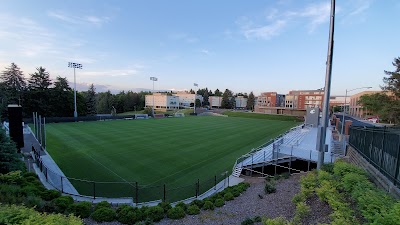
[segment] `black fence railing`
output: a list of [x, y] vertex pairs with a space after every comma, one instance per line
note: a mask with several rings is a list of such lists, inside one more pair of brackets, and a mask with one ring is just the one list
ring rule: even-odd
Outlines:
[[227, 168], [224, 172], [211, 177], [208, 179], [193, 179], [193, 182], [186, 185], [161, 184], [159, 185], [143, 185], [137, 182], [105, 182], [93, 181], [62, 176], [48, 167], [45, 162], [40, 156], [40, 152], [32, 146], [35, 163], [43, 174], [47, 182], [60, 192], [70, 195], [93, 198], [132, 198], [134, 203], [139, 203], [155, 201], [160, 201], [174, 202], [184, 200], [190, 198], [196, 198], [207, 191], [220, 189], [225, 186], [218, 185], [221, 181], [225, 181], [228, 186], [229, 183], [230, 168]]
[[400, 168], [400, 132], [394, 129], [383, 127], [357, 127], [351, 126], [350, 131], [349, 144], [374, 166], [377, 169], [389, 179], [398, 187], [400, 187], [400, 176], [399, 172]]

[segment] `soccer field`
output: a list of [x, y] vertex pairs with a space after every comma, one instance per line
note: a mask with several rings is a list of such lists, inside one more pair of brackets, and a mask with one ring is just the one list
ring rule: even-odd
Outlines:
[[[140, 185], [152, 186], [166, 184], [170, 187], [179, 187], [196, 183], [198, 179], [202, 181], [207, 180], [226, 171], [230, 171], [236, 159], [243, 154], [275, 137], [298, 124], [297, 122], [233, 117], [193, 117], [142, 120], [120, 120], [114, 121], [46, 124], [47, 138], [47, 150], [67, 177], [104, 182], [136, 182]], [[97, 186], [97, 190], [104, 189], [104, 195], [119, 196], [111, 192], [121, 192], [115, 183], [113, 189], [109, 184], [107, 189]], [[84, 194], [92, 187], [78, 182], [72, 182], [80, 193]]]

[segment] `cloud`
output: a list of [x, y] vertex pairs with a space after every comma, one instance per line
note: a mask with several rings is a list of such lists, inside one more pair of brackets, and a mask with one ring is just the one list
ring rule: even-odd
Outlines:
[[104, 24], [109, 22], [111, 17], [101, 16], [88, 15], [82, 16], [76, 16], [67, 14], [61, 11], [48, 11], [47, 14], [48, 16], [62, 21], [67, 23], [74, 24], [78, 24], [85, 25], [85, 24], [89, 25], [93, 25], [99, 27], [100, 27]]
[[209, 50], [205, 49], [200, 50], [201, 53], [205, 55], [210, 55], [211, 54]]
[[284, 20], [276, 20], [266, 25], [258, 25], [254, 24], [254, 22], [246, 17], [241, 17], [236, 23], [240, 26], [241, 32], [246, 38], [247, 39], [261, 39], [268, 40], [275, 36], [279, 35], [285, 26], [287, 22]]
[[258, 39], [269, 40], [274, 37], [280, 35], [286, 27], [292, 23], [296, 23], [300, 22], [306, 24], [307, 27], [309, 27], [309, 31], [312, 32], [318, 27], [323, 24], [328, 22], [330, 17], [330, 3], [326, 1], [323, 2], [311, 4], [301, 9], [295, 10], [286, 10], [284, 11], [273, 8], [266, 11], [265, 20], [258, 24], [254, 21], [246, 17], [242, 17], [237, 21], [241, 34], [247, 39]]
[[99, 77], [103, 76], [109, 77], [128, 76], [133, 76], [138, 74], [140, 70], [136, 69], [116, 69], [114, 70], [95, 71], [88, 71], [86, 72], [84, 71], [80, 73], [81, 75], [91, 77]]

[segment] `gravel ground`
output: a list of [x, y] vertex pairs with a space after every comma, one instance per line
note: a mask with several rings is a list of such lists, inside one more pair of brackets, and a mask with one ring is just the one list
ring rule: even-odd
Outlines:
[[[232, 201], [226, 202], [226, 205], [213, 211], [202, 211], [199, 215], [191, 216], [188, 215], [184, 218], [180, 220], [175, 220], [165, 219], [158, 223], [161, 225], [190, 225], [203, 224], [212, 225], [235, 224], [241, 224], [247, 217], [252, 218], [256, 216], [264, 216], [272, 218], [281, 216], [290, 219], [294, 216], [295, 206], [291, 201], [294, 195], [300, 191], [299, 180], [300, 175], [293, 175], [290, 179], [279, 181], [276, 186], [276, 193], [265, 195], [264, 192], [264, 179], [256, 178], [249, 178], [245, 181], [251, 183], [251, 185], [246, 192]], [[263, 199], [259, 198], [258, 194], [262, 195]]]
[[[164, 219], [156, 224], [161, 225], [216, 225], [239, 224], [247, 218], [253, 218], [257, 216], [272, 218], [279, 217], [283, 217], [289, 220], [293, 218], [295, 211], [295, 206], [292, 202], [293, 196], [300, 191], [300, 187], [299, 180], [301, 175], [293, 175], [288, 179], [279, 180], [276, 185], [276, 193], [266, 195], [264, 192], [265, 181], [261, 178], [246, 178], [246, 181], [252, 185], [246, 191], [232, 201], [228, 201], [222, 208], [217, 208], [213, 211], [204, 211], [203, 209], [199, 215], [188, 215], [184, 218], [179, 220]], [[303, 224], [307, 224], [330, 223], [329, 216], [332, 212], [331, 208], [325, 203], [320, 201], [316, 195], [306, 201], [311, 209], [311, 214], [302, 221]], [[84, 219], [85, 224], [99, 224], [90, 219]], [[121, 223], [115, 222], [108, 223], [99, 223], [103, 225], [118, 225]], [[260, 199], [259, 194], [263, 196], [263, 199]]]

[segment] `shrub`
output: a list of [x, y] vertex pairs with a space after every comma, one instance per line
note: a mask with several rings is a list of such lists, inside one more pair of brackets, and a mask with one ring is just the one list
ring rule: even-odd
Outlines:
[[168, 202], [161, 202], [157, 205], [164, 209], [164, 213], [167, 213], [169, 209], [173, 208], [172, 207], [170, 203]]
[[167, 216], [168, 214], [168, 218], [173, 219], [180, 219], [185, 217], [185, 211], [180, 207], [175, 207], [169, 210], [168, 211]]
[[40, 195], [42, 199], [46, 201], [50, 201], [61, 196], [61, 193], [59, 191], [55, 190], [47, 190], [43, 191]]
[[203, 204], [203, 209], [206, 210], [214, 210], [214, 204], [210, 201], [205, 201], [204, 206]]
[[333, 170], [335, 175], [339, 176], [341, 178], [345, 175], [349, 173], [354, 173], [367, 176], [366, 175], [366, 174], [363, 170], [356, 166], [345, 162], [340, 160], [339, 160], [335, 162]]
[[284, 172], [286, 173], [282, 173], [280, 176], [284, 179], [286, 179], [290, 178], [291, 174], [288, 172]]
[[65, 212], [65, 210], [71, 206], [74, 202], [73, 198], [70, 196], [61, 196], [57, 198], [52, 200], [52, 202], [54, 206], [55, 211], [61, 213]]
[[40, 196], [41, 192], [41, 190], [39, 190], [36, 186], [32, 185], [28, 185], [23, 187], [22, 187], [21, 191], [23, 192], [25, 196]]
[[[21, 185], [24, 181], [24, 177], [23, 179], [22, 172], [20, 171], [14, 171], [4, 174], [0, 174], [0, 183], [8, 184]], [[1, 130], [0, 132], [2, 132]]]
[[333, 172], [334, 164], [332, 163], [326, 163], [321, 166], [321, 170], [327, 172], [331, 174], [333, 174]]
[[226, 204], [225, 203], [224, 199], [220, 198], [218, 199], [216, 199], [214, 203], [215, 207], [221, 207]]
[[236, 188], [232, 190], [231, 193], [232, 193], [234, 197], [236, 197], [240, 196], [241, 192], [239, 189], [240, 188]]
[[65, 216], [58, 214], [41, 214], [37, 212], [32, 208], [27, 208], [23, 206], [19, 206], [13, 205], [10, 206], [0, 205], [0, 224], [60, 224], [64, 224], [79, 225], [84, 223], [79, 218], [72, 216]]
[[97, 208], [91, 215], [91, 218], [96, 221], [99, 222], [110, 222], [114, 220], [116, 216], [116, 214], [114, 210], [110, 208], [104, 207], [99, 207], [101, 208]]
[[349, 173], [345, 175], [344, 175], [342, 179], [343, 189], [350, 193], [352, 193], [355, 187], [357, 186], [361, 186], [364, 190], [373, 188], [373, 187], [366, 176], [355, 173]]
[[109, 202], [105, 201], [101, 201], [101, 202], [96, 204], [94, 209], [95, 211], [101, 208], [111, 208], [111, 204]]
[[296, 213], [295, 217], [297, 217], [301, 219], [307, 216], [310, 212], [310, 208], [306, 203], [302, 202], [296, 204]]
[[88, 202], [79, 202], [71, 205], [70, 206], [68, 210], [69, 213], [73, 213], [75, 216], [79, 216], [81, 218], [87, 218], [89, 217], [91, 213], [92, 203]]
[[190, 205], [187, 210], [187, 214], [192, 215], [196, 215], [200, 213], [200, 209], [197, 205], [193, 204], [194, 205]]
[[271, 182], [267, 182], [265, 185], [265, 186], [264, 190], [266, 194], [275, 193], [276, 191], [275, 183]]
[[116, 210], [116, 211], [117, 216], [120, 212], [126, 208], [132, 208], [132, 206], [125, 204], [121, 204], [123, 205], [119, 205]]
[[224, 200], [226, 201], [230, 201], [234, 199], [234, 195], [230, 192], [227, 192], [224, 196]]
[[164, 209], [162, 207], [158, 206], [152, 206], [154, 207], [150, 207], [146, 210], [146, 214], [145, 212], [146, 217], [155, 222], [157, 222], [164, 218]]
[[36, 210], [41, 211], [43, 210], [45, 205], [45, 201], [43, 201], [40, 197], [32, 196], [28, 196], [25, 201], [25, 205], [30, 208], [35, 207]]
[[306, 199], [306, 197], [302, 191], [298, 192], [300, 193], [295, 194], [292, 200], [293, 203], [296, 204], [302, 202], [304, 202]]
[[193, 204], [199, 207], [200, 208], [202, 208], [204, 204], [204, 201], [203, 200], [199, 200], [197, 199], [193, 201], [190, 203], [192, 205]]
[[117, 210], [117, 215], [116, 213], [117, 219], [118, 221], [125, 224], [133, 224], [141, 220], [141, 213], [139, 209], [126, 205], [122, 206], [124, 207], [119, 207]]
[[185, 212], [187, 209], [187, 205], [186, 204], [182, 202], [178, 202], [175, 206], [176, 207], [181, 207]]
[[241, 222], [241, 225], [253, 225], [254, 223], [254, 221], [250, 218], [247, 217], [244, 221]]
[[253, 219], [254, 222], [262, 222], [262, 218], [259, 216], [255, 216]]

